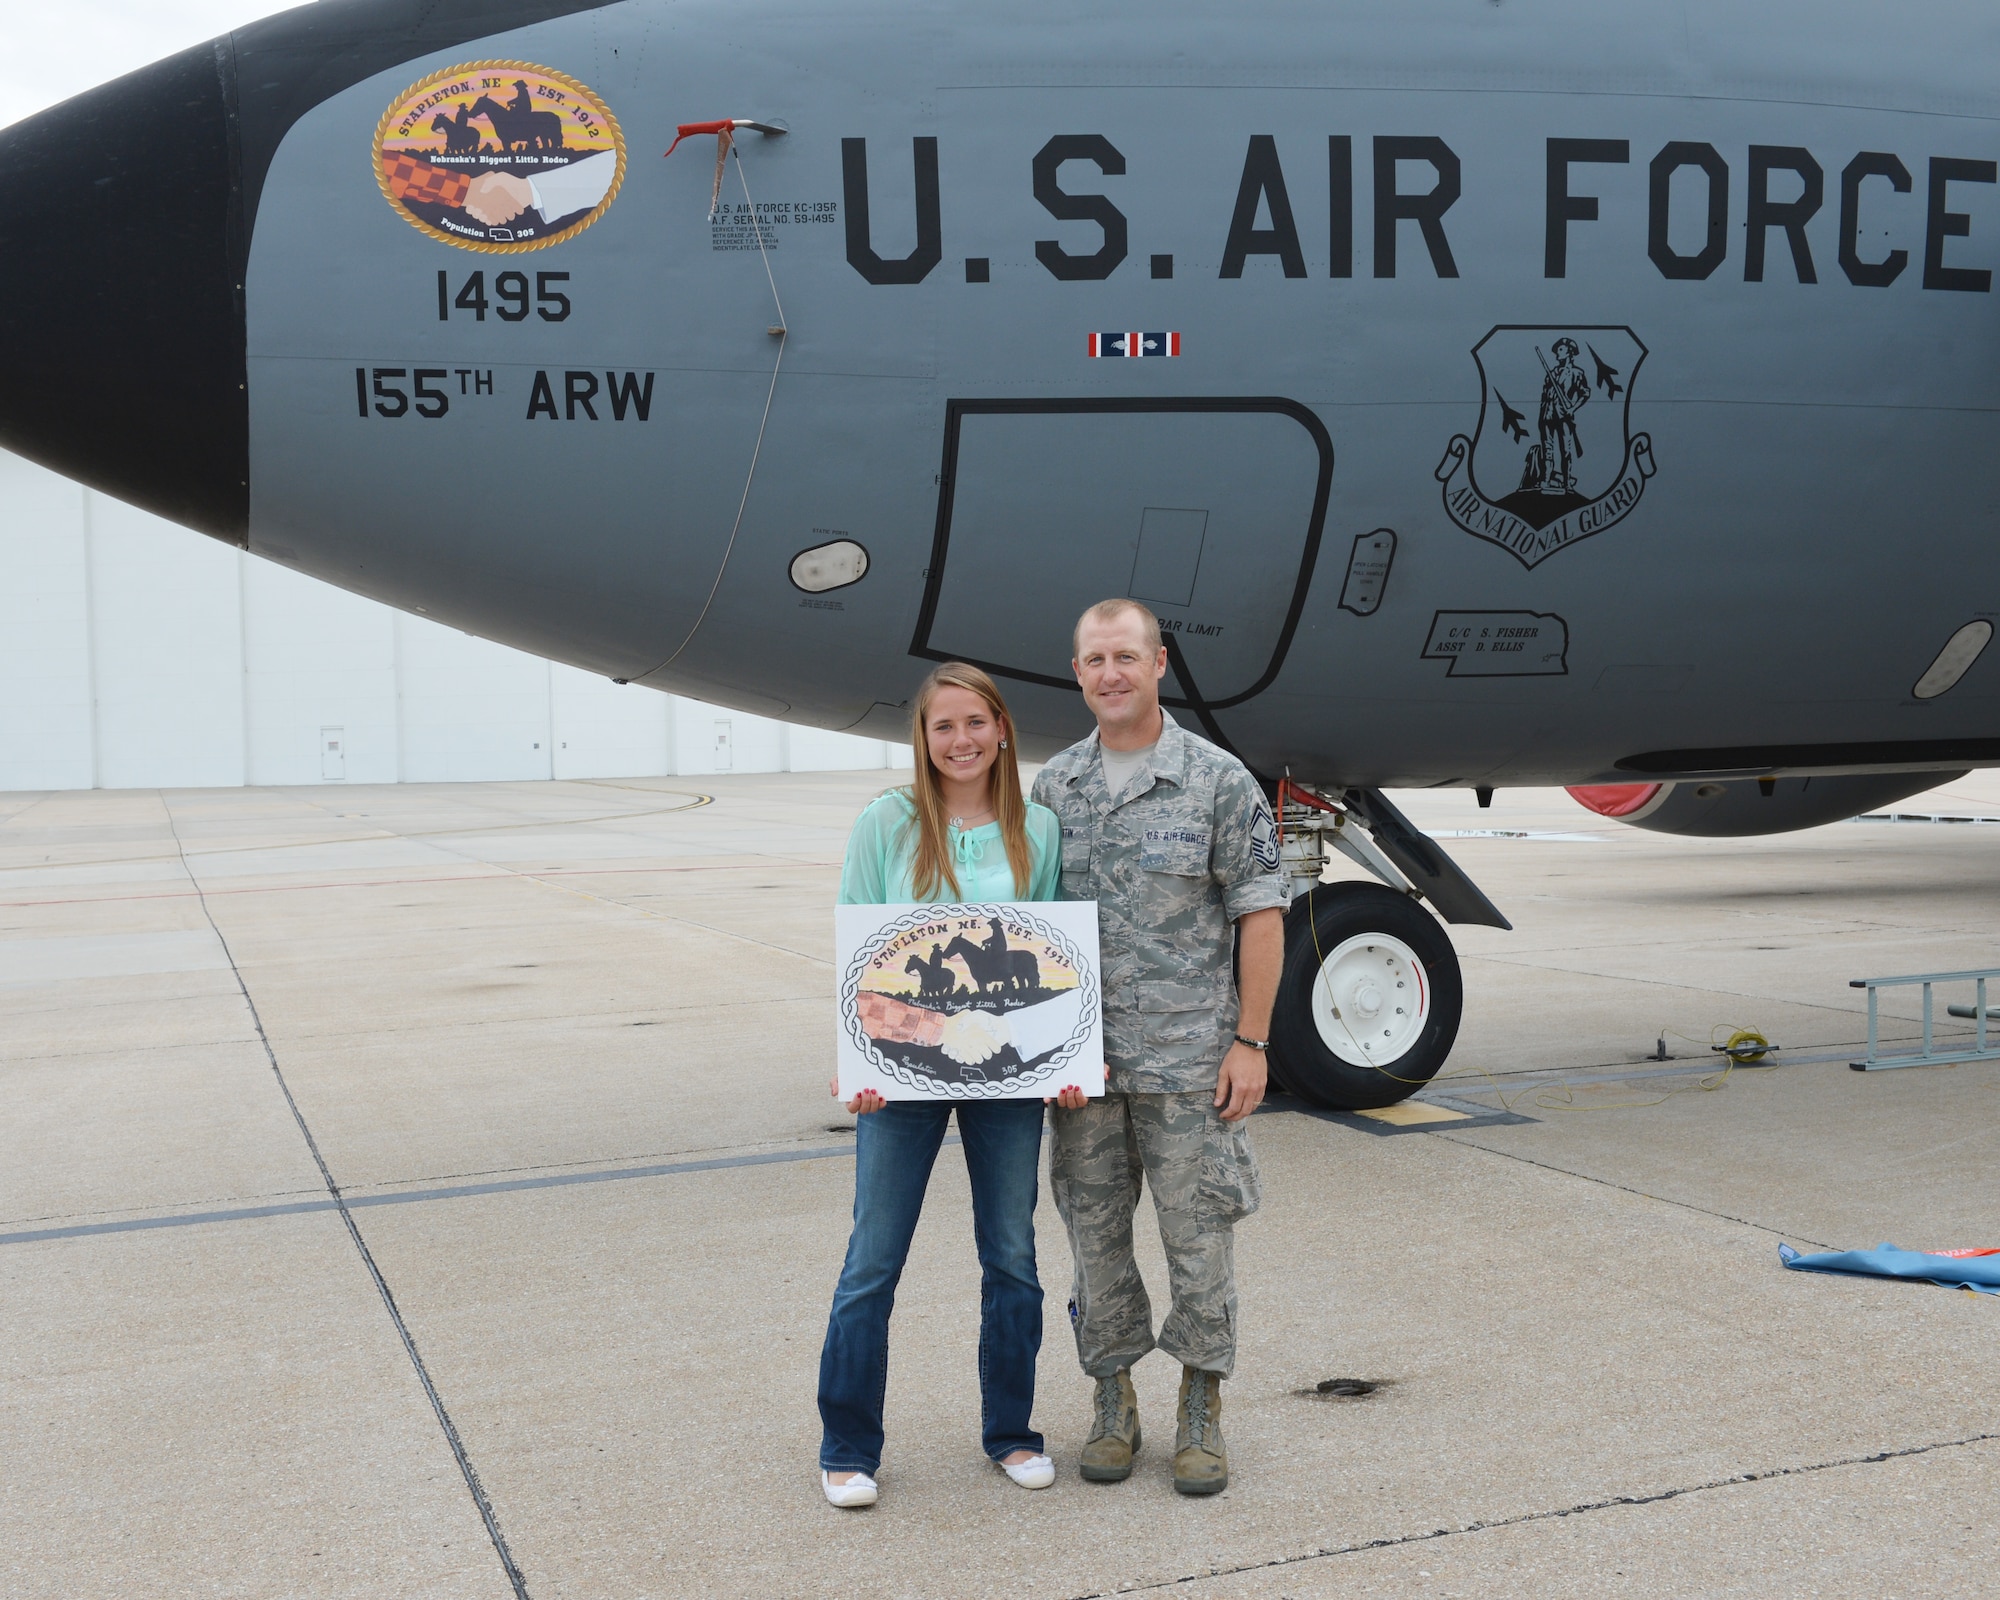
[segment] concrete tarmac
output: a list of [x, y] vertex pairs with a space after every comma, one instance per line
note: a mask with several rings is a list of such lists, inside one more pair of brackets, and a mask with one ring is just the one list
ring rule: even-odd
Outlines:
[[[1267, 1204], [1239, 1229], [1243, 1355], [1224, 1396], [1235, 1481], [1213, 1501], [1175, 1497], [1168, 1474], [1176, 1368], [1157, 1354], [1137, 1371], [1148, 1444], [1129, 1483], [1093, 1487], [1074, 1475], [1088, 1399], [1064, 1325], [1070, 1255], [1051, 1206], [1039, 1213], [1048, 1316], [1038, 1409], [1060, 1476], [1039, 1495], [1014, 1489], [978, 1452], [977, 1271], [962, 1164], [943, 1152], [896, 1312], [882, 1502], [870, 1512], [835, 1512], [817, 1488], [816, 1361], [852, 1197], [851, 1121], [829, 1098], [832, 893], [849, 822], [890, 774], [0, 797], [0, 1594], [36, 1596], [1069, 1597], [1168, 1587], [1195, 1600], [1394, 1596], [1999, 1594], [1985, 1529], [2000, 1521], [2000, 1300], [1922, 1285], [1785, 1272], [1775, 1247], [2000, 1247], [1992, 1174], [2000, 1063], [1859, 1075], [1863, 976], [2000, 965], [2000, 823], [1856, 822], [1760, 841], [1678, 841], [1594, 818], [1556, 791], [1403, 795], [1517, 927], [1458, 930], [1467, 1008], [1457, 1053], [1410, 1123], [1270, 1110], [1255, 1119]], [[1976, 776], [1895, 810], [2000, 818], [2000, 778]], [[1746, 1026], [1780, 1043], [1775, 1066], [1722, 1073], [1708, 1045]], [[1913, 994], [1885, 1003], [1885, 1038], [1915, 1035]], [[1358, 1399], [1319, 1393], [1329, 1377], [1377, 1384]]]

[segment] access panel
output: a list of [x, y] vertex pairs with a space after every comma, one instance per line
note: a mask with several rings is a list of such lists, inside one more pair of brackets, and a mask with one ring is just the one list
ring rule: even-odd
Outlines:
[[1226, 707], [1254, 697], [1275, 678], [1298, 622], [1320, 541], [1331, 485], [1334, 455], [1325, 428], [1308, 408], [1283, 398], [1219, 398], [949, 401], [934, 554], [911, 653], [934, 660], [968, 660], [1000, 676], [1069, 688], [1072, 624], [1086, 605], [1125, 595], [1150, 605], [1178, 647], [1162, 699], [1172, 706]]

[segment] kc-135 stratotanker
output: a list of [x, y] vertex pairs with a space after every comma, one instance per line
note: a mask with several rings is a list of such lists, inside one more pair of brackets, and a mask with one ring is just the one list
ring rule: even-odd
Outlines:
[[1294, 914], [1277, 1034], [1282, 1079], [1324, 1104], [1386, 1104], [1438, 1071], [1460, 1020], [1458, 965], [1438, 920], [1507, 923], [1448, 856], [1382, 798], [1385, 786], [1569, 784], [1600, 813], [1671, 833], [1768, 833], [1838, 819], [2000, 759], [1999, 590], [2000, 12], [1971, 0], [1606, 4], [1593, 0], [1345, 0], [972, 5], [941, 0], [322, 0], [178, 54], [0, 133], [0, 444], [111, 494], [328, 582], [611, 677], [817, 726], [899, 737], [915, 675], [935, 659], [978, 661], [1006, 682], [1029, 754], [1050, 752], [1088, 726], [1066, 663], [1078, 611], [1120, 593], [1154, 608], [1169, 640], [1168, 705], [1270, 783], [1301, 884], [1340, 848], [1383, 880], [1322, 887]]

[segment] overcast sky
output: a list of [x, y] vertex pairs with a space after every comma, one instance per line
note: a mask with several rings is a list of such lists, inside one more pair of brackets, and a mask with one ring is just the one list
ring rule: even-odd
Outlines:
[[4, 126], [89, 88], [263, 16], [294, 8], [295, 0], [63, 0], [0, 0], [0, 126]]

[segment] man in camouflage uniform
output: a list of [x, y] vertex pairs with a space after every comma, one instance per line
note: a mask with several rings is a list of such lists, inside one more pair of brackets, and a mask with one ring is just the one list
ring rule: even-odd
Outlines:
[[[1244, 1122], [1264, 1096], [1269, 1018], [1283, 956], [1283, 910], [1290, 897], [1270, 812], [1256, 782], [1237, 758], [1180, 728], [1158, 705], [1166, 658], [1154, 614], [1131, 600], [1111, 600], [1090, 608], [1078, 624], [1074, 670], [1099, 729], [1053, 759], [1037, 778], [1032, 798], [1056, 812], [1062, 827], [1061, 898], [1099, 902], [1107, 1094], [1076, 1110], [1052, 1109], [1051, 1188], [1076, 1260], [1072, 1314], [1081, 1365], [1097, 1383], [1093, 1420], [1080, 1471], [1091, 1482], [1128, 1478], [1141, 1437], [1130, 1367], [1158, 1344], [1184, 1364], [1173, 1475], [1177, 1491], [1218, 1493], [1229, 1481], [1220, 1423], [1220, 1380], [1233, 1370], [1237, 1334], [1232, 1225], [1259, 1205], [1259, 1182]], [[1132, 1254], [1132, 1223], [1143, 1179], [1150, 1186], [1169, 1267], [1172, 1304], [1155, 1340], [1149, 1298]], [[1240, 933], [1240, 998], [1232, 974], [1232, 924]]]

